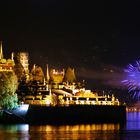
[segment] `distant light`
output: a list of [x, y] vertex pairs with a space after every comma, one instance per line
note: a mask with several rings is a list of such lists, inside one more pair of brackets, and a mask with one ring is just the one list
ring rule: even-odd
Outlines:
[[111, 68], [110, 72], [113, 73], [114, 72]]

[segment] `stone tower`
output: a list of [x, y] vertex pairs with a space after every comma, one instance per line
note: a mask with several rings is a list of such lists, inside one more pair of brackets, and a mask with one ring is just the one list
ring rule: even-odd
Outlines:
[[19, 58], [20, 62], [24, 68], [27, 80], [29, 80], [29, 61], [28, 63], [29, 59], [29, 54], [26, 52], [19, 52]]

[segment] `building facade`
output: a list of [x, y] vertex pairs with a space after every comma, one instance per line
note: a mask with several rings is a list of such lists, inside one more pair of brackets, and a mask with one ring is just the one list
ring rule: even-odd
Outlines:
[[0, 71], [13, 71], [14, 66], [15, 64], [13, 58], [9, 59], [5, 59], [3, 55], [3, 52], [2, 41], [0, 41]]

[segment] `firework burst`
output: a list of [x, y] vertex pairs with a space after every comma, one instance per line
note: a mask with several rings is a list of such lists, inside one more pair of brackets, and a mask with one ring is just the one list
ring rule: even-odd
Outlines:
[[121, 82], [128, 88], [129, 93], [133, 93], [133, 97], [140, 97], [140, 60], [138, 61], [137, 61], [132, 65], [133, 64], [129, 64], [125, 70], [124, 70], [126, 74], [126, 79]]

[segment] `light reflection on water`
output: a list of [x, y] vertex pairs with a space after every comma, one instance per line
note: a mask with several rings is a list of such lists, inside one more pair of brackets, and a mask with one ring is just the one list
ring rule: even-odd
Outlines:
[[140, 130], [140, 112], [128, 112], [127, 114], [127, 118], [126, 129], [129, 130]]
[[56, 125], [58, 126], [52, 125], [36, 125], [22, 124], [0, 125], [0, 140], [61, 140], [59, 139], [68, 140], [76, 139], [81, 140], [107, 140], [139, 140], [140, 138], [140, 132], [139, 134], [140, 126], [140, 113], [138, 112], [131, 112], [127, 113], [127, 123], [125, 124], [90, 124], [70, 125]]
[[[101, 135], [103, 135], [102, 137], [104, 140], [108, 140], [109, 137], [113, 137], [115, 131], [120, 129], [120, 125], [118, 124], [94, 124], [90, 125], [86, 124], [88, 125], [70, 125], [54, 126], [48, 125], [36, 126], [30, 127], [30, 132], [36, 132], [37, 129], [39, 133], [40, 132], [43, 133], [43, 138], [41, 134], [41, 136], [43, 140], [52, 139], [50, 140], [57, 139], [65, 139], [69, 140], [76, 139], [81, 139], [86, 140], [91, 139], [95, 140], [100, 138], [101, 139]], [[38, 138], [40, 138], [39, 136]]]
[[20, 124], [14, 125], [0, 125], [0, 140], [31, 140], [49, 140], [47, 139], [54, 140], [65, 139], [69, 140], [74, 139], [86, 139], [84, 140], [92, 139], [94, 140], [102, 137], [103, 140], [107, 140], [109, 138], [114, 138], [115, 135], [113, 134], [118, 133], [116, 132], [120, 130], [120, 124], [95, 124], [89, 125], [91, 124], [81, 125], [62, 125], [58, 126], [48, 125], [36, 125]]

